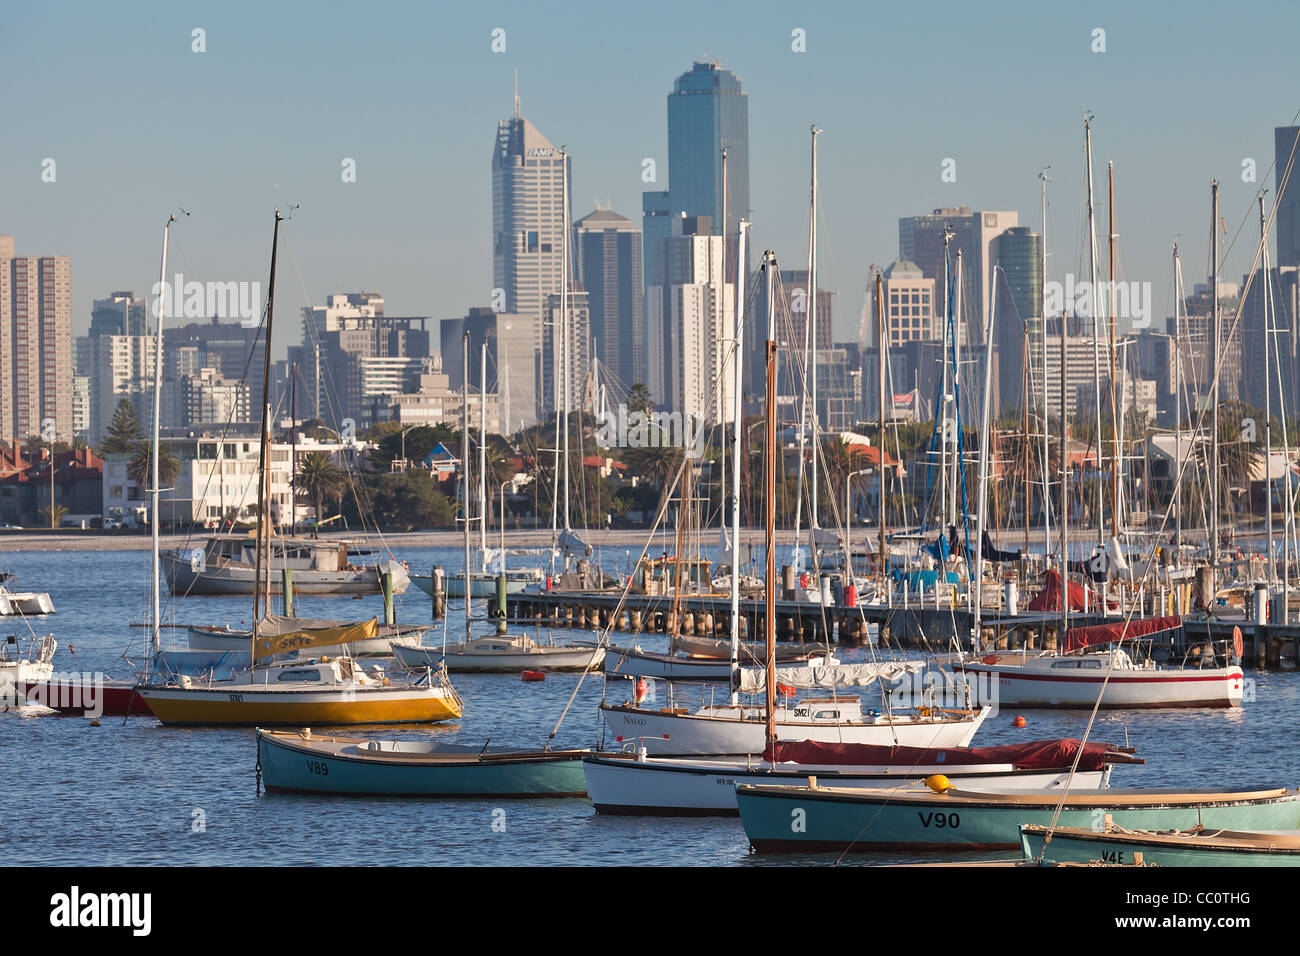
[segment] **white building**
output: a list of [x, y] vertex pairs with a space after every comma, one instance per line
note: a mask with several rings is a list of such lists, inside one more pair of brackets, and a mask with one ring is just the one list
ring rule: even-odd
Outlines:
[[89, 416], [89, 434], [92, 444], [102, 439], [120, 399], [127, 396], [133, 402], [142, 425], [152, 419], [152, 394], [155, 365], [155, 342], [151, 335], [99, 335], [79, 338], [77, 342], [78, 367], [88, 380]]

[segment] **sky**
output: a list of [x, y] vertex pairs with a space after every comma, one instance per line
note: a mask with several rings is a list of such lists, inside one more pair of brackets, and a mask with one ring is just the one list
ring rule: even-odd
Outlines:
[[[300, 336], [296, 311], [336, 291], [379, 290], [390, 314], [450, 318], [491, 300], [491, 152], [498, 120], [509, 117], [517, 69], [523, 115], [572, 156], [574, 218], [602, 203], [639, 222], [642, 190], [668, 186], [666, 101], [675, 77], [706, 56], [737, 74], [748, 96], [754, 248], [774, 248], [785, 267], [802, 268], [807, 254], [810, 124], [819, 126], [821, 286], [835, 291], [835, 338], [855, 341], [870, 270], [898, 257], [898, 218], [952, 205], [1019, 211], [1021, 223], [1040, 228], [1040, 169], [1049, 165], [1048, 278], [1087, 274], [1082, 116], [1093, 113], [1095, 189], [1104, 194], [1106, 162], [1114, 162], [1118, 277], [1150, 284], [1157, 326], [1172, 312], [1171, 244], [1180, 241], [1187, 291], [1208, 272], [1211, 179], [1221, 181], [1225, 281], [1239, 281], [1258, 245], [1256, 191], [1272, 183], [1273, 127], [1300, 123], [1300, 81], [1293, 52], [1300, 10], [1285, 1], [1237, 7], [1199, 2], [1055, 4], [682, 2], [628, 3], [232, 3], [36, 3], [7, 6], [0, 45], [7, 108], [0, 130], [0, 234], [15, 235], [18, 254], [72, 256], [74, 336], [88, 329], [91, 301], [123, 288], [143, 296], [157, 280], [162, 225], [178, 207], [168, 270], [199, 281], [267, 281], [274, 209], [295, 206], [282, 232], [277, 314], [275, 358]], [[641, 182], [645, 157], [656, 159], [658, 183]], [[1104, 246], [1106, 204], [1098, 198], [1098, 233]], [[346, 159], [355, 160], [355, 182], [342, 181]], [[493, 52], [496, 30], [504, 31], [505, 52]], [[956, 181], [940, 177], [950, 158]]]

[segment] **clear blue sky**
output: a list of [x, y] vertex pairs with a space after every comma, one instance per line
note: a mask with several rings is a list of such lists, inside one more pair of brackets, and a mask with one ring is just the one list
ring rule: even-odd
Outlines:
[[[391, 313], [452, 317], [490, 299], [490, 156], [497, 120], [510, 115], [514, 69], [519, 69], [523, 114], [574, 158], [574, 214], [584, 215], [597, 199], [640, 221], [641, 158], [657, 158], [661, 189], [667, 180], [666, 97], [676, 76], [705, 55], [736, 72], [749, 96], [754, 240], [798, 268], [806, 256], [809, 124], [818, 123], [824, 217], [820, 259], [825, 287], [835, 289], [836, 337], [854, 339], [869, 267], [897, 257], [897, 218], [952, 204], [1020, 211], [1022, 224], [1039, 225], [1038, 168], [1051, 164], [1050, 272], [1082, 271], [1082, 112], [1094, 111], [1097, 188], [1103, 191], [1106, 160], [1116, 163], [1120, 277], [1152, 282], [1157, 322], [1170, 311], [1169, 244], [1180, 233], [1188, 288], [1206, 273], [1210, 179], [1219, 177], [1230, 238], [1245, 215], [1251, 217], [1222, 274], [1238, 281], [1254, 250], [1254, 184], [1241, 182], [1242, 158], [1255, 158], [1261, 183], [1272, 161], [1273, 126], [1291, 124], [1300, 104], [1294, 53], [1300, 14], [1292, 3], [1046, 3], [806, 4], [658, 0], [654, 3], [65, 3], [8, 5], [0, 41], [7, 106], [0, 146], [0, 233], [14, 233], [20, 253], [73, 256], [74, 334], [85, 332], [91, 300], [123, 287], [142, 295], [156, 279], [161, 225], [177, 204], [193, 213], [174, 233], [172, 265], [194, 280], [266, 280], [273, 207], [299, 203], [283, 249], [276, 349], [298, 338], [297, 308], [336, 291], [380, 289]], [[956, 159], [957, 182], [939, 181], [943, 158]], [[340, 181], [345, 156], [357, 161], [357, 183]], [[791, 30], [806, 30], [807, 53], [791, 52]], [[191, 53], [191, 30], [205, 29], [207, 52]], [[56, 159], [57, 182], [40, 182], [45, 157]], [[506, 30], [506, 53], [491, 52], [492, 30]], [[1090, 51], [1096, 27], [1106, 30], [1106, 53]]]

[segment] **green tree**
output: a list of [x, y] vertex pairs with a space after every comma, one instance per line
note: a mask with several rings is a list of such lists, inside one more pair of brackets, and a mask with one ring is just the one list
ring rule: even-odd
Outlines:
[[629, 412], [641, 412], [653, 406], [652, 395], [647, 385], [643, 383], [637, 383], [632, 385], [627, 394], [626, 402]]
[[128, 453], [134, 450], [135, 445], [143, 439], [143, 431], [134, 407], [129, 398], [124, 396], [119, 400], [104, 438], [100, 444], [98, 453], [101, 457], [114, 453]]
[[[140, 488], [149, 488], [152, 481], [152, 442], [138, 441], [134, 447], [134, 455], [127, 467], [128, 475]], [[180, 472], [181, 464], [177, 457], [164, 448], [158, 458], [160, 487], [168, 487], [174, 484]]]
[[68, 512], [68, 508], [62, 505], [54, 504], [39, 509], [39, 513], [48, 516], [50, 529], [56, 529], [63, 518]]
[[324, 517], [322, 506], [323, 501], [340, 496], [346, 484], [346, 475], [327, 452], [312, 452], [301, 456], [297, 465], [296, 484], [310, 496], [314, 502], [317, 525], [315, 533], [319, 534], [319, 523]]

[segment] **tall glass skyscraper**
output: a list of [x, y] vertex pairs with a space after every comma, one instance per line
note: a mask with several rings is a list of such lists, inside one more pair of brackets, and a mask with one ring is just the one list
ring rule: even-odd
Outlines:
[[[668, 100], [669, 190], [673, 214], [691, 217], [709, 216], [714, 224], [714, 235], [732, 235], [737, 220], [749, 217], [748, 113], [747, 97], [734, 73], [723, 69], [718, 61], [696, 61], [691, 70], [678, 76]], [[728, 191], [728, 222], [723, 223], [723, 184], [721, 151], [727, 149]]]
[[[1284, 267], [1300, 266], [1300, 147], [1296, 144], [1300, 135], [1300, 127], [1276, 127], [1275, 132], [1275, 165], [1274, 170], [1275, 184], [1280, 187], [1285, 177], [1285, 188], [1277, 188], [1278, 204], [1276, 231], [1278, 252], [1276, 265]], [[1287, 164], [1292, 161], [1293, 149], [1295, 156], [1290, 176], [1286, 176]]]

